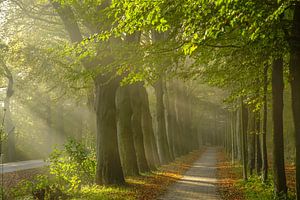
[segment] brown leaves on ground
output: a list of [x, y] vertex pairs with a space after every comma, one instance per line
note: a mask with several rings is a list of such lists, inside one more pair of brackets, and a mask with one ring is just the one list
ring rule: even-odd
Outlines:
[[23, 180], [29, 180], [33, 179], [36, 175], [40, 174], [44, 174], [47, 173], [47, 169], [45, 168], [38, 168], [34, 169], [31, 169], [18, 171], [6, 173], [0, 175], [1, 186], [3, 181], [3, 187], [6, 189], [8, 189], [18, 185], [19, 182]]
[[285, 170], [286, 168], [286, 176], [288, 189], [293, 193], [297, 192], [296, 191], [296, 187], [295, 189], [296, 185], [296, 169], [294, 165], [286, 165]]
[[187, 155], [180, 157], [173, 162], [167, 165], [162, 166], [156, 171], [148, 175], [144, 176], [128, 178], [127, 181], [130, 186], [134, 187], [136, 194], [136, 199], [141, 200], [151, 200], [155, 199], [160, 195], [167, 189], [169, 185], [177, 181], [183, 176], [184, 172], [188, 170], [191, 166], [201, 155], [202, 151], [195, 151]]
[[240, 167], [231, 165], [231, 164], [226, 158], [226, 154], [223, 151], [219, 152], [217, 169], [218, 185], [218, 191], [222, 199], [227, 200], [240, 200], [244, 199], [242, 191], [235, 187], [235, 183], [240, 179], [242, 178], [241, 173], [242, 172], [238, 173], [239, 168]]

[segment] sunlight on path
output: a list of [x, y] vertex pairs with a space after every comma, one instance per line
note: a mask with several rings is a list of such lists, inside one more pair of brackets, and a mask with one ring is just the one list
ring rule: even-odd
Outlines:
[[217, 153], [217, 148], [211, 147], [204, 152], [200, 159], [195, 162], [194, 164], [179, 181], [174, 184], [175, 185], [170, 186], [166, 193], [159, 198], [159, 200], [219, 200], [220, 198], [218, 197], [216, 184], [217, 182], [216, 175]]

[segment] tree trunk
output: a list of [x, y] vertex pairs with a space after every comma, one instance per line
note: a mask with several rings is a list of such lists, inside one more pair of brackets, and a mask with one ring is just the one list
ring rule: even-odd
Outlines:
[[167, 123], [166, 124], [167, 136], [168, 140], [169, 148], [170, 155], [172, 160], [174, 160], [174, 150], [173, 152], [174, 146], [174, 124], [172, 124], [173, 120], [172, 122], [171, 116], [170, 109], [169, 92], [167, 88], [166, 82], [167, 81], [163, 80], [164, 99], [165, 105], [165, 113], [166, 119], [165, 119]]
[[146, 89], [142, 86], [139, 88], [142, 102], [142, 127], [144, 135], [144, 142], [146, 154], [146, 157], [150, 168], [153, 170], [160, 165], [160, 163], [157, 146], [156, 139], [154, 133], [152, 121], [152, 118], [149, 105], [148, 95]]
[[240, 115], [241, 117], [241, 112], [238, 110], [236, 113], [236, 134], [237, 150], [237, 160], [242, 161], [242, 149], [241, 151], [242, 147], [241, 136], [242, 135], [241, 132], [242, 132], [241, 129], [241, 122]]
[[164, 111], [163, 94], [163, 90], [162, 79], [159, 79], [155, 85], [156, 105], [157, 115], [158, 135], [158, 147], [160, 158], [160, 160], [162, 164], [166, 164], [170, 162], [171, 161], [171, 157], [170, 155], [168, 141], [167, 142], [166, 128], [165, 115]]
[[[10, 70], [8, 68], [5, 63], [2, 63], [5, 73], [6, 78], [8, 79], [8, 83], [6, 92], [6, 96], [4, 100], [4, 112], [5, 110], [4, 126], [5, 132], [8, 136], [8, 140], [7, 144], [8, 146], [7, 157], [7, 161], [10, 162], [15, 161], [16, 154], [15, 143], [15, 127], [12, 120], [10, 100], [13, 95], [14, 91], [13, 90], [13, 83], [14, 85], [13, 77]], [[3, 141], [2, 137], [1, 139], [1, 143]]]
[[261, 150], [260, 133], [260, 113], [258, 112], [256, 113], [255, 114], [255, 128], [256, 146], [255, 159], [255, 163], [257, 175], [259, 175], [261, 174], [262, 166], [262, 157]]
[[[169, 97], [170, 103], [169, 102], [170, 110], [170, 115], [172, 123], [174, 133], [173, 134], [173, 141], [174, 143], [173, 148], [174, 156], [177, 157], [182, 156], [183, 154], [181, 135], [179, 124], [180, 123], [178, 117], [177, 118], [176, 107], [177, 95], [175, 94], [176, 90], [172, 91], [174, 92], [170, 99]], [[174, 84], [173, 82], [172, 84]], [[173, 88], [174, 90], [174, 87]]]
[[[116, 113], [115, 100], [116, 91], [120, 82], [113, 78], [111, 73], [105, 75], [99, 75], [94, 79], [96, 97], [95, 100], [96, 120], [97, 128], [97, 142], [96, 146], [97, 157], [96, 176], [95, 178], [96, 184], [122, 184], [125, 182], [120, 160], [117, 137]], [[63, 7], [60, 3], [50, 0], [54, 8], [59, 15], [69, 35], [71, 42], [76, 43], [81, 42], [83, 38], [73, 12], [71, 8], [65, 5]], [[87, 69], [100, 63], [95, 60], [90, 61], [83, 61], [83, 66]], [[106, 63], [104, 62], [99, 64], [108, 65], [110, 62]]]
[[111, 76], [107, 75], [105, 76], [98, 76], [95, 81], [96, 95], [95, 107], [96, 111], [97, 131], [97, 146], [96, 148], [97, 156], [96, 179], [95, 177], [96, 184], [122, 184], [125, 182], [120, 160], [118, 144], [117, 137], [117, 133], [116, 112], [115, 99], [116, 91], [119, 85], [119, 81], [115, 79], [110, 80]]
[[235, 113], [233, 112], [229, 115], [231, 115], [231, 161], [233, 165], [235, 162], [235, 144], [236, 146], [235, 141]]
[[295, 141], [296, 149], [296, 162], [295, 160], [296, 166], [296, 196], [297, 200], [299, 200], [300, 198], [300, 36], [299, 38], [300, 32], [300, 6], [299, 2], [295, 2], [295, 7], [293, 23], [292, 38], [291, 44], [290, 67], [291, 80], [292, 102], [292, 106], [294, 122], [295, 130], [295, 137], [296, 143]]
[[118, 89], [116, 98], [117, 116], [118, 139], [119, 145], [120, 155], [123, 171], [125, 175], [130, 176], [134, 176], [139, 175], [139, 171], [137, 161], [134, 145], [133, 134], [131, 120], [132, 113], [131, 102], [130, 91], [129, 86], [123, 86]]
[[272, 85], [273, 107], [273, 162], [274, 180], [275, 192], [277, 195], [282, 194], [287, 194], [286, 180], [284, 160], [284, 149], [283, 126], [283, 90], [284, 86], [283, 79], [283, 60], [284, 59], [280, 58], [273, 61], [272, 68], [273, 69], [272, 76]]
[[248, 133], [250, 134], [248, 134], [249, 142], [248, 146], [249, 164], [249, 174], [252, 175], [253, 175], [253, 171], [255, 168], [255, 161], [256, 143], [255, 125], [255, 113], [251, 111], [249, 113]]
[[242, 144], [242, 154], [243, 172], [243, 179], [246, 180], [248, 179], [247, 170], [247, 135], [248, 118], [248, 114], [247, 109], [244, 104], [243, 101], [243, 99], [241, 99], [241, 126], [242, 126], [241, 130], [242, 138], [241, 136]]
[[180, 93], [177, 87], [175, 87], [175, 103], [174, 101], [175, 109], [175, 115], [177, 123], [177, 126], [178, 128], [176, 132], [177, 150], [178, 153], [177, 154], [181, 156], [187, 153], [187, 150], [184, 141], [184, 130], [182, 110], [182, 106], [181, 104], [183, 103], [181, 97]]
[[133, 134], [133, 139], [136, 152], [137, 159], [139, 170], [142, 173], [150, 171], [150, 170], [146, 157], [144, 143], [144, 139], [142, 127], [142, 101], [140, 95], [139, 87], [141, 87], [140, 83], [135, 84], [130, 87], [131, 92], [131, 103], [132, 111], [133, 111], [131, 119]]
[[267, 131], [267, 97], [268, 79], [268, 65], [265, 65], [264, 72], [264, 83], [263, 106], [263, 119], [262, 142], [262, 179], [265, 184], [268, 178], [268, 162], [267, 145], [267, 141], [266, 137]]

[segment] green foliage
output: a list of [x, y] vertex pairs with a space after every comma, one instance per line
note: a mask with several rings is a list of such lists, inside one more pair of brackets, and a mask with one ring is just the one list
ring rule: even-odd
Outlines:
[[58, 185], [57, 185], [51, 180], [50, 180], [48, 176], [44, 175], [38, 175], [32, 180], [24, 180], [20, 182], [17, 186], [11, 190], [10, 195], [12, 197], [14, 197], [14, 199], [30, 199], [45, 200], [49, 200], [51, 199], [56, 200], [66, 198], [66, 194], [65, 194], [60, 190]]
[[260, 176], [252, 176], [247, 180], [249, 181], [245, 181], [241, 180], [241, 181], [237, 183], [237, 187], [243, 190], [246, 198], [248, 200], [272, 200], [270, 199], [279, 200], [291, 200], [296, 198], [290, 193], [287, 198], [286, 196], [275, 197], [274, 186], [273, 181], [271, 181], [273, 177], [269, 176], [268, 180], [270, 180], [266, 183], [263, 183]]
[[79, 191], [82, 185], [92, 184], [93, 180], [95, 174], [96, 164], [95, 154], [91, 151], [87, 149], [81, 144], [72, 139], [70, 139], [65, 145], [63, 150], [55, 149], [51, 154], [49, 159], [50, 165], [50, 174], [54, 175], [56, 183], [60, 186], [62, 190], [68, 192], [72, 192]]

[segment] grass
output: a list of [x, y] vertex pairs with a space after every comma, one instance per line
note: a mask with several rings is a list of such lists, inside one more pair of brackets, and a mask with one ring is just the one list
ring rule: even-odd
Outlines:
[[95, 186], [87, 186], [82, 188], [79, 194], [78, 194], [74, 197], [70, 199], [75, 200], [100, 200], [98, 199], [105, 200], [134, 200], [135, 198], [134, 199], [135, 192], [131, 188], [125, 187], [109, 187], [99, 186], [93, 185]]

